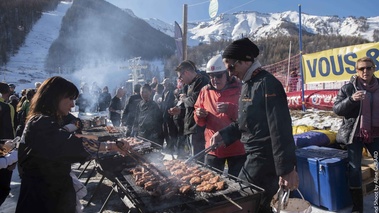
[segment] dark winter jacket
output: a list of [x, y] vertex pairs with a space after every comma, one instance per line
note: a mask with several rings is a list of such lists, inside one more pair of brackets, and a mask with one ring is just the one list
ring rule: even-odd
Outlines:
[[[344, 117], [342, 123], [343, 128], [340, 130], [350, 134], [349, 139], [345, 142], [339, 141], [339, 143], [348, 144], [353, 143], [353, 139], [359, 123], [359, 118], [361, 114], [361, 107], [362, 101], [353, 101], [351, 97], [357, 90], [357, 77], [353, 75], [348, 84], [343, 85], [339, 91], [333, 106], [333, 111], [338, 115]], [[348, 123], [355, 123], [352, 125], [344, 125]], [[375, 79], [379, 81], [378, 77]]]
[[135, 115], [138, 108], [137, 107], [137, 106], [142, 99], [140, 94], [131, 95], [127, 102], [123, 111], [122, 118], [122, 125], [125, 126], [133, 126], [134, 121], [135, 119]]
[[141, 100], [137, 107], [136, 115], [134, 125], [134, 129], [138, 128], [138, 136], [151, 140], [162, 145], [163, 145], [163, 128], [162, 130], [163, 118], [162, 113], [157, 103], [152, 100], [147, 101]]
[[162, 101], [160, 104], [161, 110], [163, 114], [163, 121], [166, 122], [173, 119], [171, 115], [168, 112], [169, 109], [175, 106], [175, 99], [174, 90], [171, 88], [166, 89], [168, 90], [163, 91], [162, 100]]
[[12, 139], [15, 137], [14, 120], [15, 115], [15, 111], [12, 105], [9, 104], [4, 102], [4, 101], [0, 96], [0, 139]]
[[[89, 159], [90, 155], [83, 147], [82, 139], [72, 136], [72, 134], [61, 129], [61, 127], [68, 123], [69, 119], [65, 119], [62, 124], [58, 124], [52, 117], [42, 115], [34, 117], [27, 122], [25, 133], [23, 136], [25, 143], [20, 144], [19, 155], [19, 164], [23, 171], [19, 201], [16, 212], [75, 212], [76, 195], [70, 174], [72, 163], [83, 162]], [[27, 199], [31, 197], [35, 199]]]
[[184, 135], [192, 134], [196, 133], [196, 127], [197, 125], [194, 119], [194, 105], [202, 88], [209, 83], [209, 78], [206, 76], [201, 74], [197, 74], [193, 81], [188, 85], [188, 89], [186, 95], [187, 96], [183, 101], [186, 111], [184, 121]]
[[102, 92], [102, 94], [101, 92], [99, 96], [98, 107], [98, 111], [107, 111], [105, 110], [109, 107], [111, 100], [111, 96], [109, 92]]
[[[239, 114], [238, 123], [234, 123], [220, 131], [223, 139], [227, 146], [241, 137], [241, 142], [245, 144], [246, 153], [258, 153], [262, 154], [264, 158], [267, 158], [266, 162], [267, 164], [266, 169], [273, 169], [278, 176], [287, 174], [293, 170], [296, 164], [295, 145], [292, 133], [292, 123], [287, 102], [287, 97], [282, 84], [271, 74], [264, 70], [260, 70], [260, 72], [249, 80], [243, 83], [239, 103]], [[270, 168], [272, 164], [276, 168]]]
[[122, 108], [121, 99], [116, 96], [114, 96], [111, 100], [109, 107], [110, 120], [112, 121], [114, 126], [118, 126], [120, 124], [121, 120], [121, 113]]

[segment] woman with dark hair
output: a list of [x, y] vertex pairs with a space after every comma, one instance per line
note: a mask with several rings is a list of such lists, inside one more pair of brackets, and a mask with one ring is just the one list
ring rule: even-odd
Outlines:
[[99, 151], [117, 151], [123, 153], [114, 142], [99, 142], [95, 136], [87, 136], [75, 133], [80, 127], [78, 119], [69, 113], [74, 104], [74, 100], [78, 97], [79, 91], [73, 83], [61, 77], [52, 77], [43, 82], [31, 102], [26, 124], [19, 148], [19, 158], [18, 163], [23, 172], [21, 178], [21, 187], [16, 212], [35, 212], [58, 213], [56, 212], [74, 213], [76, 205], [76, 193], [73, 186], [73, 181], [70, 175], [71, 167], [71, 163], [83, 162], [96, 157]]

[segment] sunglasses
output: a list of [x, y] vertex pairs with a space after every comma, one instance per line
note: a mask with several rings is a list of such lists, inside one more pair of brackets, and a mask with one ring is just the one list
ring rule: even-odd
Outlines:
[[223, 77], [224, 71], [223, 73], [213, 74], [209, 74], [210, 79], [211, 78], [215, 78], [220, 79]]
[[185, 69], [184, 71], [180, 72], [180, 74], [178, 78], [179, 79], [181, 79], [182, 81], [183, 77], [185, 71], [186, 73]]
[[233, 63], [234, 64], [229, 64], [227, 70], [228, 68], [229, 72], [234, 72], [235, 70], [235, 66], [238, 61], [238, 60]]
[[357, 68], [357, 70], [362, 71], [366, 70], [370, 70], [370, 71], [375, 67], [373, 66], [366, 66], [368, 67], [363, 67]]

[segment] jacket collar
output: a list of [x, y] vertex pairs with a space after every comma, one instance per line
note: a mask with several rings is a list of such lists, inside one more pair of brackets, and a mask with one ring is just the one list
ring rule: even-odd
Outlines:
[[257, 60], [254, 61], [254, 62], [247, 71], [244, 76], [242, 80], [242, 82], [245, 82], [251, 79], [253, 73], [257, 68], [261, 67], [261, 65], [259, 61]]

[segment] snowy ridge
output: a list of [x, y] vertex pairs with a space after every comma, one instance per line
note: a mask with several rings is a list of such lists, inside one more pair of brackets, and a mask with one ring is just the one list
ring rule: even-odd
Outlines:
[[[201, 42], [209, 42], [213, 40], [230, 39], [237, 39], [243, 36], [249, 36], [255, 39], [263, 38], [268, 36], [285, 35], [291, 35], [291, 30], [294, 27], [298, 28], [299, 24], [299, 16], [298, 12], [292, 11], [288, 11], [280, 13], [263, 13], [248, 11], [241, 11], [241, 12], [230, 14], [221, 14], [212, 20], [206, 22], [188, 23], [189, 44], [195, 45]], [[357, 36], [373, 41], [374, 39], [374, 30], [379, 36], [379, 16], [367, 18], [350, 16], [341, 18], [336, 16], [318, 16], [302, 13], [302, 29], [310, 33], [315, 34], [328, 35]], [[174, 36], [174, 25], [166, 23], [166, 26], [161, 26], [164, 22], [153, 19], [147, 19], [146, 21], [155, 28], [171, 36]]]

